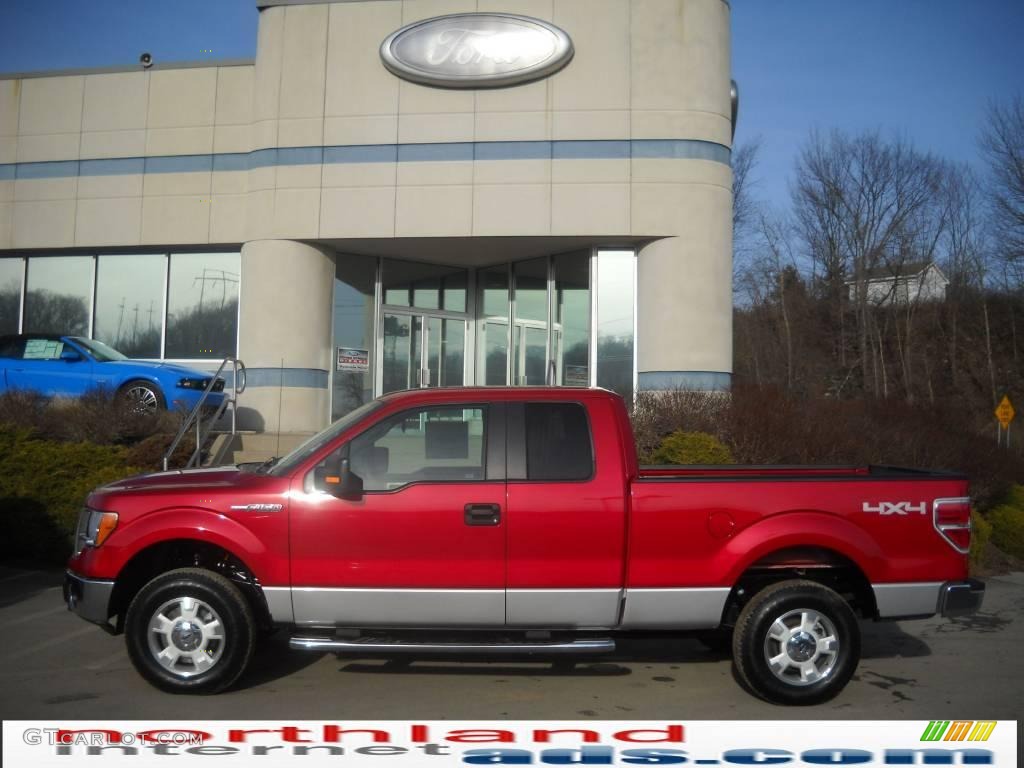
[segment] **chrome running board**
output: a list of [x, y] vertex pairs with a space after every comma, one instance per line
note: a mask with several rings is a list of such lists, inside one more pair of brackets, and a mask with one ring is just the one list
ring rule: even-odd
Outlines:
[[568, 641], [532, 641], [460, 642], [416, 642], [375, 637], [342, 639], [297, 636], [289, 638], [290, 649], [319, 652], [382, 653], [405, 654], [424, 653], [454, 654], [471, 653], [506, 655], [539, 654], [595, 654], [612, 652], [616, 649], [615, 641], [610, 638], [579, 639]]

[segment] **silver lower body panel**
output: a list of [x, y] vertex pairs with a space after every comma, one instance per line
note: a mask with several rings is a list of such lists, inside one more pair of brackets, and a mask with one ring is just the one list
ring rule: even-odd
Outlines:
[[430, 589], [359, 589], [337, 588], [295, 588], [291, 590], [295, 625], [367, 628], [484, 628], [505, 626], [505, 590], [473, 589], [434, 590]]
[[292, 591], [290, 587], [269, 587], [263, 586], [262, 590], [272, 621], [278, 624], [291, 624], [295, 622], [292, 601]]
[[569, 629], [609, 629], [617, 625], [623, 590], [616, 589], [509, 589], [506, 594], [506, 626], [521, 628]]
[[303, 626], [368, 628], [443, 628], [602, 629], [700, 630], [718, 627], [730, 589], [726, 587], [706, 588], [558, 589], [388, 589], [263, 587], [274, 622]]
[[712, 629], [720, 625], [726, 601], [731, 591], [728, 587], [708, 588], [634, 588], [625, 590], [625, 604], [620, 629], [652, 629], [661, 630], [670, 629], [689, 630]]

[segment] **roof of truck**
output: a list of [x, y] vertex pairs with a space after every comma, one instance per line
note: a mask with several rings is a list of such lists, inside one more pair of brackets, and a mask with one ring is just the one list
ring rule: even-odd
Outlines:
[[412, 389], [396, 391], [383, 396], [381, 400], [387, 402], [406, 400], [418, 402], [447, 402], [470, 399], [484, 401], [506, 400], [513, 401], [585, 398], [620, 398], [618, 394], [604, 388], [596, 387], [545, 386], [541, 387], [524, 386], [518, 387], [500, 386], [478, 386], [474, 387], [445, 387]]

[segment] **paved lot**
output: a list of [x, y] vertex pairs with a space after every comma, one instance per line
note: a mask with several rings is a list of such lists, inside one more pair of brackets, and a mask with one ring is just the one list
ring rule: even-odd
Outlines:
[[730, 660], [707, 652], [695, 641], [636, 640], [622, 645], [615, 656], [568, 666], [500, 661], [397, 661], [288, 652], [283, 637], [275, 637], [259, 650], [252, 669], [237, 688], [219, 696], [180, 698], [160, 693], [144, 683], [130, 667], [121, 637], [113, 637], [67, 613], [61, 601], [61, 574], [0, 570], [0, 625], [3, 629], [3, 651], [0, 657], [0, 718], [175, 718], [186, 712], [192, 718], [425, 719], [559, 718], [568, 719], [806, 719], [1024, 719], [1024, 572], [990, 579], [984, 612], [968, 620], [864, 624], [864, 657], [854, 680], [836, 700], [808, 710], [771, 706], [745, 693], [733, 679]]

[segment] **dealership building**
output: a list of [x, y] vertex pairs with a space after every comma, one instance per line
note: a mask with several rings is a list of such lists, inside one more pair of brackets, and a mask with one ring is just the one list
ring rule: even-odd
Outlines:
[[260, 0], [256, 60], [172, 64], [155, 61], [114, 69], [0, 74], [0, 334], [44, 331], [93, 336], [134, 357], [186, 361], [214, 369], [225, 356], [238, 356], [248, 368], [242, 425], [257, 430], [309, 433], [376, 395], [409, 387], [468, 385], [599, 385], [623, 392], [729, 388], [732, 361], [731, 146], [736, 110], [730, 75], [730, 7], [725, 0]]

